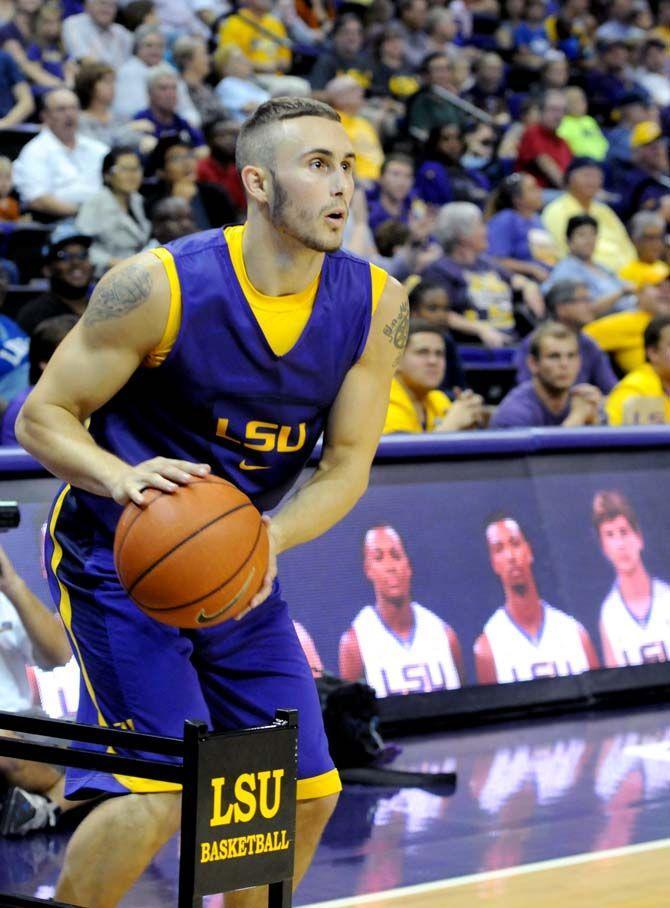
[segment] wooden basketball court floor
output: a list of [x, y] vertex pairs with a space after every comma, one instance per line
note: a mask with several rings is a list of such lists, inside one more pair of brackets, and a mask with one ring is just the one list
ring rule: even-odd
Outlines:
[[[563, 718], [398, 740], [403, 750], [394, 767], [458, 772], [458, 786], [454, 795], [446, 799], [426, 790], [346, 787], [310, 869], [294, 899], [295, 908], [466, 908], [487, 904], [511, 908], [670, 908], [670, 708]], [[0, 838], [0, 889], [46, 898], [51, 895], [68, 838], [67, 832], [41, 833], [19, 841]], [[170, 841], [122, 904], [124, 908], [165, 908], [176, 904], [178, 842]], [[221, 908], [221, 898], [206, 899], [204, 908]]]

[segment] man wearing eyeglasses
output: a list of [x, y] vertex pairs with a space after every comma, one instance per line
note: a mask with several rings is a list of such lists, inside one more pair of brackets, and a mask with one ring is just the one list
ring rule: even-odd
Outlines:
[[17, 318], [19, 325], [28, 335], [32, 335], [37, 325], [47, 318], [67, 314], [82, 315], [88, 302], [93, 274], [93, 267], [89, 258], [89, 248], [92, 241], [91, 237], [83, 235], [70, 225], [63, 224], [56, 227], [44, 251], [44, 274], [49, 280], [49, 288], [47, 292], [28, 303], [22, 308]]

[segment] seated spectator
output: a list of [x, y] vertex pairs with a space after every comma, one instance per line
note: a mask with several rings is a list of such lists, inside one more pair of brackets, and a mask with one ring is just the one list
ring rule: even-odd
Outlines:
[[68, 56], [63, 44], [61, 31], [63, 11], [59, 0], [47, 0], [41, 6], [36, 15], [34, 30], [34, 41], [25, 49], [25, 56], [30, 65], [25, 71], [32, 82], [36, 93], [41, 93], [40, 89], [58, 87], [72, 87], [76, 70], [76, 63]]
[[171, 40], [178, 35], [189, 34], [209, 37], [221, 18], [229, 12], [232, 7], [224, 0], [167, 0], [155, 0], [161, 26]]
[[546, 230], [538, 213], [542, 207], [542, 192], [533, 175], [514, 173], [504, 179], [489, 201], [488, 235], [489, 239], [488, 253], [504, 268], [511, 272], [525, 275], [539, 282], [548, 279], [551, 267], [558, 259], [557, 251], [552, 238]]
[[459, 128], [464, 129], [468, 121], [467, 115], [451, 101], [450, 95], [459, 95], [456, 58], [452, 59], [442, 52], [427, 55], [422, 66], [425, 84], [421, 90], [412, 96], [408, 104], [407, 119], [408, 130], [413, 137], [422, 142], [427, 141], [433, 129], [448, 124], [456, 124]]
[[81, 204], [101, 188], [101, 162], [108, 149], [106, 145], [79, 133], [79, 103], [75, 94], [68, 89], [54, 89], [44, 96], [42, 117], [44, 125], [40, 133], [23, 147], [15, 163], [14, 170], [15, 185], [23, 202], [31, 210], [55, 219], [75, 216]]
[[126, 28], [115, 22], [118, 6], [117, 0], [85, 0], [85, 12], [65, 18], [63, 26], [63, 41], [68, 54], [76, 60], [91, 59], [107, 63], [117, 70], [132, 54], [132, 37]]
[[241, 50], [233, 46], [229, 46], [218, 55], [217, 59], [222, 77], [215, 90], [228, 116], [234, 121], [240, 124], [262, 103], [270, 98], [269, 92], [259, 84], [254, 75], [252, 63]]
[[372, 84], [373, 61], [364, 49], [364, 29], [360, 19], [354, 12], [346, 12], [337, 18], [331, 31], [331, 47], [320, 54], [310, 72], [308, 77], [313, 92], [322, 92], [328, 83], [340, 75], [346, 74], [351, 75], [366, 89]]
[[589, 4], [583, 0], [563, 0], [562, 4], [554, 6], [554, 12], [546, 18], [545, 24], [550, 40], [572, 62], [578, 62], [591, 53], [591, 34], [594, 30], [595, 24], [589, 8]]
[[540, 103], [540, 117], [538, 123], [527, 127], [521, 138], [515, 170], [529, 173], [535, 176], [541, 188], [559, 188], [563, 186], [564, 174], [572, 158], [572, 153], [567, 143], [556, 132], [566, 112], [564, 92], [552, 90], [545, 93]]
[[543, 63], [539, 71], [539, 80], [531, 79], [530, 94], [539, 99], [549, 90], [557, 90], [562, 91], [566, 89], [570, 78], [570, 68], [566, 55], [559, 50], [550, 50], [546, 55]]
[[223, 50], [230, 45], [240, 49], [251, 62], [255, 73], [261, 85], [274, 95], [309, 95], [309, 85], [301, 78], [286, 75], [291, 68], [292, 62], [291, 44], [284, 25], [280, 19], [271, 12], [272, 6], [271, 0], [242, 0], [239, 9], [224, 19], [219, 27], [218, 40], [218, 50]]
[[33, 0], [17, 0], [14, 4], [14, 14], [10, 20], [0, 27], [0, 46], [4, 52], [9, 54], [17, 65], [25, 78], [38, 89], [64, 87], [63, 81], [48, 71], [38, 62], [28, 56], [29, 49], [34, 46], [37, 39], [37, 26], [40, 3]]
[[600, 415], [601, 393], [598, 388], [588, 384], [576, 384], [581, 365], [577, 334], [565, 325], [547, 321], [533, 332], [529, 346], [528, 365], [532, 379], [519, 385], [507, 394], [490, 420], [490, 428], [550, 427], [555, 426], [573, 427], [598, 424], [601, 420]]
[[609, 145], [606, 161], [608, 174], [608, 186], [618, 199], [621, 195], [621, 182], [627, 178], [627, 174], [632, 164], [632, 154], [631, 141], [632, 133], [637, 124], [650, 119], [649, 109], [644, 96], [638, 89], [627, 93], [619, 100], [617, 109], [618, 119], [615, 127], [607, 131], [607, 138]]
[[49, 318], [38, 324], [33, 333], [29, 343], [29, 384], [19, 393], [12, 397], [7, 408], [3, 414], [0, 433], [0, 446], [14, 446], [18, 444], [15, 433], [15, 423], [22, 405], [44, 370], [53, 353], [62, 340], [78, 321], [78, 317], [72, 313]]
[[148, 107], [136, 113], [134, 119], [138, 121], [149, 121], [154, 127], [153, 133], [157, 141], [164, 137], [178, 135], [188, 140], [195, 149], [203, 155], [206, 151], [204, 136], [200, 129], [195, 128], [185, 119], [177, 113], [178, 99], [178, 78], [170, 66], [160, 65], [153, 68], [146, 81], [149, 103]]
[[392, 220], [407, 224], [409, 219], [413, 199], [414, 167], [412, 158], [403, 154], [395, 153], [387, 156], [383, 162], [378, 183], [368, 194], [368, 220], [370, 228], [374, 233], [378, 226], [388, 220]]
[[[403, 102], [416, 93], [421, 88], [421, 81], [415, 68], [410, 65], [405, 54], [405, 47], [401, 28], [396, 21], [388, 24], [377, 40], [370, 94], [384, 103], [390, 98]], [[446, 10], [441, 9], [433, 11], [448, 14]]]
[[463, 130], [456, 124], [452, 123], [436, 127], [431, 132], [425, 147], [424, 160], [419, 169], [416, 178], [416, 194], [429, 204], [442, 205], [456, 201], [464, 201], [471, 202], [483, 209], [490, 186], [487, 178], [477, 171], [466, 168], [461, 162], [465, 149]]
[[147, 245], [148, 249], [167, 244], [183, 236], [189, 235], [197, 231], [197, 227], [193, 218], [191, 207], [186, 199], [176, 196], [169, 196], [158, 201], [154, 207], [152, 215], [152, 237]]
[[[29, 340], [24, 332], [15, 321], [0, 312], [0, 414], [4, 409], [9, 401], [28, 387], [29, 373], [28, 352]], [[8, 286], [7, 272], [0, 271], [0, 309], [4, 301]]]
[[624, 96], [633, 91], [638, 90], [646, 95], [644, 91], [634, 80], [630, 66], [631, 58], [631, 49], [622, 39], [599, 39], [597, 43], [598, 57], [586, 72], [584, 86], [589, 102], [589, 108], [598, 121], [606, 125], [616, 125], [613, 115]]
[[623, 219], [628, 220], [640, 210], [659, 210], [666, 220], [666, 224], [670, 224], [670, 165], [668, 159], [667, 143], [658, 124], [648, 119], [635, 125], [631, 135], [632, 166], [628, 171], [620, 205], [620, 212]]
[[607, 314], [613, 310], [618, 311], [630, 310], [636, 306], [636, 298], [632, 295], [633, 285], [622, 280], [613, 273], [599, 265], [593, 259], [597, 240], [598, 226], [597, 221], [589, 215], [581, 214], [570, 217], [566, 230], [566, 235], [569, 254], [555, 266], [543, 288], [546, 292], [555, 282], [566, 280], [576, 281], [587, 286], [593, 300], [594, 318]]
[[223, 118], [225, 114], [223, 105], [213, 89], [206, 81], [211, 71], [211, 62], [204, 39], [196, 36], [185, 35], [178, 38], [172, 46], [172, 57], [179, 73], [188, 90], [190, 99], [200, 116], [202, 124]]
[[142, 165], [138, 155], [131, 147], [118, 146], [107, 154], [102, 163], [103, 188], [83, 203], [76, 218], [75, 227], [79, 232], [92, 238], [89, 255], [96, 277], [101, 277], [108, 269], [145, 248], [150, 236], [150, 224], [145, 213], [143, 199], [139, 192], [143, 177]]
[[488, 181], [489, 186], [496, 186], [509, 172], [507, 165], [498, 155], [499, 139], [499, 132], [490, 124], [479, 121], [470, 124], [464, 131], [465, 150], [460, 163], [474, 176]]
[[593, 321], [584, 328], [584, 332], [596, 342], [600, 348], [611, 356], [620, 373], [627, 373], [641, 366], [645, 361], [643, 338], [644, 331], [652, 319], [657, 315], [670, 314], [670, 281], [666, 280], [656, 285], [647, 285], [638, 292], [638, 308], [632, 311], [616, 313]]
[[364, 90], [353, 76], [340, 76], [328, 83], [325, 90], [326, 101], [339, 113], [342, 125], [350, 140], [356, 155], [355, 172], [358, 179], [362, 181], [375, 181], [379, 179], [384, 155], [379, 137], [373, 125], [360, 113], [364, 105]]
[[665, 220], [658, 212], [644, 211], [635, 215], [630, 222], [630, 232], [637, 251], [637, 258], [628, 262], [619, 271], [619, 276], [621, 280], [628, 282], [637, 290], [649, 284], [657, 284], [666, 279], [670, 274], [670, 269], [662, 257], [665, 251]]
[[429, 8], [427, 0], [400, 0], [397, 7], [399, 23], [401, 27], [406, 56], [409, 63], [413, 68], [417, 69], [429, 52], [429, 38], [425, 29]]
[[588, 103], [585, 93], [581, 88], [574, 86], [565, 89], [566, 113], [557, 130], [557, 135], [566, 141], [573, 155], [590, 158], [596, 161], [603, 161], [607, 155], [609, 144], [596, 120], [588, 114]]
[[93, 267], [89, 257], [89, 249], [92, 241], [91, 237], [82, 235], [70, 224], [59, 224], [54, 230], [44, 252], [44, 273], [49, 281], [49, 290], [40, 296], [24, 305], [18, 313], [17, 322], [22, 330], [31, 336], [39, 323], [51, 317], [67, 314], [73, 314], [78, 317], [82, 315], [86, 308], [90, 294], [93, 271]]
[[514, 62], [519, 66], [532, 71], [538, 71], [543, 65], [546, 55], [551, 50], [551, 44], [544, 21], [546, 14], [544, 0], [527, 0], [522, 21], [518, 25], [514, 34]]
[[[570, 281], [561, 281], [553, 285], [544, 298], [548, 317], [551, 321], [564, 325], [576, 333], [578, 340], [580, 359], [580, 368], [575, 383], [595, 385], [605, 396], [611, 391], [617, 380], [607, 355], [589, 336], [581, 332], [594, 318], [592, 299], [588, 289], [585, 285]], [[517, 385], [532, 378], [528, 362], [532, 334], [523, 339], [517, 351], [516, 361], [517, 367]]]
[[652, 35], [647, 37], [642, 47], [640, 62], [634, 73], [635, 81], [648, 93], [655, 104], [660, 107], [670, 106], [670, 84], [668, 79], [667, 56], [667, 48], [665, 42], [662, 38]]
[[596, 220], [598, 226], [596, 247], [593, 258], [596, 263], [616, 273], [622, 266], [635, 257], [635, 249], [622, 222], [609, 206], [597, 200], [598, 193], [602, 190], [603, 182], [602, 165], [590, 158], [575, 157], [569, 164], [565, 176], [565, 191], [546, 206], [542, 215], [544, 225], [552, 236], [562, 259], [567, 253], [566, 227], [570, 218], [579, 214], [587, 214]]
[[480, 58], [475, 67], [475, 78], [474, 83], [464, 94], [464, 99], [468, 101], [491, 116], [499, 126], [507, 125], [510, 121], [504, 62], [497, 53], [485, 53]]
[[425, 270], [423, 278], [444, 287], [450, 301], [449, 326], [458, 340], [479, 341], [490, 347], [501, 347], [514, 340], [513, 281], [518, 285], [530, 305], [535, 306], [538, 292], [529, 290], [529, 280], [519, 275], [513, 277], [485, 253], [488, 248], [487, 227], [480, 210], [472, 203], [457, 202], [442, 206], [434, 232], [444, 251], [444, 255]]
[[596, 38], [598, 42], [622, 42], [628, 47], [632, 47], [642, 38], [644, 34], [635, 22], [635, 9], [631, 0], [613, 0], [606, 8], [607, 20], [596, 29]]
[[445, 340], [441, 329], [424, 320], [410, 320], [407, 344], [391, 386], [390, 397], [383, 434], [401, 433], [445, 432], [476, 428], [485, 422], [485, 412], [482, 398], [469, 390], [462, 392], [453, 403], [439, 388], [443, 381], [446, 367]]
[[149, 100], [147, 82], [148, 78], [157, 67], [161, 67], [161, 72], [171, 71], [177, 79], [177, 101], [176, 112], [192, 126], [198, 128], [201, 123], [200, 115], [191, 101], [187, 86], [172, 66], [164, 60], [166, 49], [166, 40], [158, 24], [148, 24], [139, 27], [133, 36], [134, 46], [134, 53], [117, 71], [117, 83], [124, 89], [116, 93], [114, 100], [114, 112], [124, 122], [131, 119], [141, 110], [147, 107]]
[[467, 382], [458, 350], [449, 330], [448, 315], [450, 307], [448, 297], [444, 287], [425, 281], [421, 281], [409, 292], [410, 318], [424, 321], [440, 329], [445, 341], [446, 365], [445, 375], [441, 386], [441, 390], [467, 389]]
[[29, 85], [15, 61], [7, 52], [0, 50], [0, 129], [10, 127], [23, 122], [29, 118], [35, 109], [35, 102]]
[[652, 423], [670, 423], [670, 396], [668, 392], [670, 385], [670, 314], [656, 316], [645, 328], [643, 339], [646, 362], [627, 374], [615, 387], [606, 401], [606, 411], [610, 425]]
[[220, 119], [207, 124], [205, 128], [205, 137], [210, 153], [208, 157], [199, 159], [197, 163], [197, 180], [202, 183], [211, 183], [219, 186], [224, 190], [239, 213], [246, 211], [246, 199], [240, 176], [235, 163], [235, 152], [236, 142], [240, 127], [237, 123], [224, 119]]
[[208, 183], [198, 183], [197, 178], [194, 149], [179, 136], [169, 136], [159, 140], [147, 163], [147, 175], [159, 177], [158, 185], [152, 186], [148, 206], [151, 213], [157, 200], [171, 196], [183, 197], [190, 206], [193, 218], [198, 229], [207, 229], [236, 222], [236, 211], [226, 192], [219, 186]]
[[[67, 664], [72, 654], [61, 618], [49, 609], [34, 595], [25, 581], [17, 572], [4, 550], [0, 547], [0, 625], [3, 629], [0, 662], [3, 680], [0, 690], [0, 710], [12, 713], [29, 713], [33, 708], [33, 696], [25, 666], [36, 664], [46, 670]], [[20, 836], [32, 831], [55, 826], [60, 812], [76, 802], [64, 800], [64, 774], [62, 769], [45, 763], [2, 756], [0, 760], [0, 779], [9, 789], [4, 793], [2, 815], [2, 834]], [[15, 736], [12, 732], [4, 731], [3, 736]]]
[[153, 136], [153, 124], [139, 120], [127, 122], [115, 112], [113, 108], [117, 82], [115, 71], [107, 63], [90, 62], [81, 64], [78, 70], [74, 87], [81, 106], [78, 129], [80, 134], [96, 140], [110, 147], [120, 144], [133, 146], [147, 152], [153, 148], [156, 140]]
[[[2, 156], [0, 159], [0, 221], [17, 221], [20, 217], [20, 207], [16, 192], [13, 186], [13, 168], [12, 161], [7, 157]], [[15, 280], [10, 274], [10, 283], [18, 283], [18, 279]], [[4, 267], [4, 262], [0, 259], [0, 265]], [[16, 273], [18, 276], [18, 269]]]

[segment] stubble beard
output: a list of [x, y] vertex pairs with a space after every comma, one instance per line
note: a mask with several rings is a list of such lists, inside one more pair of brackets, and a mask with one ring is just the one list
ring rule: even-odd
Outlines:
[[322, 239], [315, 235], [316, 227], [310, 232], [309, 226], [313, 221], [313, 216], [305, 210], [293, 205], [291, 199], [276, 175], [272, 172], [274, 188], [273, 196], [269, 209], [270, 219], [274, 228], [281, 233], [287, 235], [309, 249], [321, 253], [331, 253], [336, 251], [342, 246], [342, 235], [336, 237], [329, 241]]

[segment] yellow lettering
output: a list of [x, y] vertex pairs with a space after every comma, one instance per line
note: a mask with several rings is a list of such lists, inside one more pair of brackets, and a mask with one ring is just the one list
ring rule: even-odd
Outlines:
[[[270, 771], [258, 772], [259, 784], [259, 805], [262, 816], [266, 819], [272, 819], [277, 813], [281, 803], [281, 781], [284, 774], [284, 769], [278, 769], [271, 772]], [[271, 808], [268, 803], [268, 782], [271, 774], [274, 780], [274, 802]]]
[[210, 843], [206, 842], [201, 842], [201, 856], [200, 863], [208, 863], [211, 859], [211, 848]]
[[223, 842], [223, 839], [219, 842], [211, 842], [211, 854], [210, 861], [216, 861], [220, 859], [219, 854], [219, 849]]
[[[235, 785], [235, 796], [237, 803], [235, 806], [235, 822], [247, 822], [251, 820], [256, 813], [256, 799], [254, 793], [256, 785], [255, 775], [249, 773], [244, 773], [237, 778]], [[242, 806], [247, 808], [245, 811]]]
[[285, 850], [289, 848], [289, 842], [286, 829], [281, 829], [281, 836], [282, 836], [279, 850]]
[[267, 833], [265, 837], [264, 846], [264, 851], [273, 851], [272, 842], [272, 837], [271, 833]]
[[276, 431], [279, 427], [277, 424], [259, 421], [251, 421], [247, 423], [245, 447], [260, 451], [271, 451], [275, 449], [276, 441]]
[[227, 840], [228, 849], [227, 858], [234, 858], [238, 856], [237, 849], [237, 844], [239, 840], [236, 838], [232, 838]]
[[255, 848], [256, 854], [264, 853], [265, 849], [264, 845], [265, 843], [265, 838], [263, 834], [255, 834], [256, 845]]
[[304, 446], [306, 438], [306, 423], [300, 423], [298, 429], [298, 438], [296, 444], [290, 444], [289, 441], [293, 427], [289, 426], [281, 426], [277, 440], [277, 453], [291, 453], [299, 450]]
[[241, 837], [238, 841], [238, 857], [242, 857], [247, 855], [247, 841], [246, 837]]
[[226, 418], [219, 418], [217, 421], [216, 435], [235, 444], [240, 445], [241, 441], [232, 436], [228, 435], [229, 420]]
[[247, 850], [249, 855], [253, 855], [255, 852], [254, 847], [255, 839], [255, 835], [249, 835], [245, 837]]
[[225, 785], [225, 777], [219, 777], [211, 780], [211, 785], [214, 790], [213, 801], [213, 811], [209, 826], [214, 827], [224, 825], [230, 823], [233, 809], [231, 804], [223, 815], [222, 811], [223, 805], [223, 797], [222, 792]]

